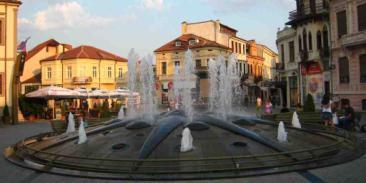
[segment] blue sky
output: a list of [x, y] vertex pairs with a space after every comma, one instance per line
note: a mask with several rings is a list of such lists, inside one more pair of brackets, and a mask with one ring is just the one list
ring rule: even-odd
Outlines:
[[157, 48], [180, 35], [181, 28], [180, 26], [182, 21], [193, 22], [218, 19], [223, 23], [238, 30], [238, 36], [247, 39], [255, 39], [260, 43], [264, 44], [277, 51], [275, 43], [277, 28], [282, 27], [287, 20], [289, 11], [295, 9], [295, 0], [24, 0], [19, 12], [19, 41], [31, 36], [28, 47], [30, 48], [46, 40], [53, 38], [60, 42], [71, 44], [75, 47], [81, 45], [91, 45], [125, 57], [130, 49], [134, 48], [142, 55], [152, 53]]

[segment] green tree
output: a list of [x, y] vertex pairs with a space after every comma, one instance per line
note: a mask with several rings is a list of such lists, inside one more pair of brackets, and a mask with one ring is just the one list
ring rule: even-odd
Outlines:
[[304, 107], [303, 106], [304, 112], [314, 112], [315, 110], [315, 106], [313, 98], [314, 97], [310, 94], [308, 94], [306, 99]]

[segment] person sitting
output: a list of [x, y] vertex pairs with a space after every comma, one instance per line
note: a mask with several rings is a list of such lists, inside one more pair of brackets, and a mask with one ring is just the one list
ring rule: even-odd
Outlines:
[[348, 100], [347, 102], [345, 102], [343, 107], [344, 111], [344, 116], [341, 116], [339, 119], [338, 124], [339, 122], [339, 127], [346, 129], [350, 129], [351, 125], [354, 124], [354, 120], [355, 116], [354, 110], [350, 105]]

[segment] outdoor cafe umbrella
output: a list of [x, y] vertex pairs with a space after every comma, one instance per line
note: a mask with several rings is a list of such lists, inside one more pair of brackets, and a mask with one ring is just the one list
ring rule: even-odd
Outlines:
[[[110, 97], [116, 98], [123, 97], [128, 97], [130, 95], [130, 91], [125, 89], [120, 89], [120, 88], [115, 90], [109, 93]], [[133, 92], [132, 96], [133, 95], [135, 97], [139, 95], [137, 92]]]
[[80, 92], [64, 88], [55, 86], [50, 86], [48, 87], [42, 88], [32, 92], [26, 94], [26, 97], [33, 98], [37, 98], [54, 99], [75, 98], [76, 98], [80, 96]]
[[103, 98], [105, 99], [110, 98], [110, 93], [106, 91], [102, 90], [91, 90], [93, 91], [89, 91], [88, 94], [88, 98]]

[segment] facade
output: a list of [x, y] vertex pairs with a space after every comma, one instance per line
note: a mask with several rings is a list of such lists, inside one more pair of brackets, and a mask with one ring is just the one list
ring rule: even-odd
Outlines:
[[34, 48], [27, 52], [26, 60], [24, 66], [23, 74], [20, 78], [21, 86], [21, 93], [24, 94], [38, 89], [41, 85], [41, 69], [40, 60], [65, 52], [71, 49], [72, 45], [62, 44], [53, 39], [50, 39], [34, 47]]
[[330, 94], [331, 90], [331, 76], [330, 53], [330, 36], [329, 32], [330, 28], [329, 21], [329, 0], [296, 0], [297, 9], [291, 12], [290, 13], [289, 20], [286, 24], [291, 27], [286, 27], [277, 33], [277, 46], [280, 53], [280, 63], [279, 68], [281, 73], [278, 77], [284, 82], [286, 83], [286, 90], [283, 95], [287, 97], [284, 100], [288, 107], [294, 107], [298, 104], [304, 104], [307, 93], [313, 96], [316, 107], [320, 107], [321, 100], [324, 94]]
[[333, 74], [332, 72], [333, 89], [333, 93], [341, 99], [348, 99], [352, 107], [356, 110], [366, 110], [366, 0], [330, 0], [330, 13], [332, 49], [332, 63], [335, 67]]
[[114, 90], [114, 89], [126, 86], [126, 79], [128, 67], [126, 59], [91, 46], [81, 46], [62, 53], [40, 60], [42, 77], [41, 79], [42, 87], [53, 85], [71, 89], [80, 88], [85, 88], [89, 90], [95, 89], [108, 90]]
[[14, 67], [16, 61], [17, 55], [16, 46], [17, 48], [17, 21], [18, 9], [22, 2], [15, 0], [0, 0], [0, 116], [2, 116], [3, 109], [5, 105], [8, 105], [10, 110], [12, 105], [12, 87]]
[[246, 40], [236, 36], [237, 30], [223, 24], [218, 20], [214, 21], [210, 20], [208, 21], [192, 23], [182, 22], [181, 28], [182, 32], [181, 36], [167, 43], [161, 47], [155, 50], [156, 60], [156, 72], [158, 84], [158, 95], [159, 101], [165, 105], [168, 101], [168, 97], [169, 89], [168, 84], [174, 81], [174, 70], [175, 66], [184, 67], [184, 54], [187, 49], [192, 50], [194, 59], [196, 61], [197, 77], [195, 88], [196, 97], [207, 101], [209, 87], [207, 69], [209, 59], [214, 59], [220, 55], [224, 56], [227, 59], [229, 55], [234, 54], [238, 60], [238, 63], [236, 67], [239, 72], [240, 77], [245, 78], [244, 94], [250, 98], [253, 98], [254, 103], [255, 96], [261, 94], [260, 89], [258, 86], [260, 76], [261, 76], [264, 63], [263, 48], [253, 40]]

